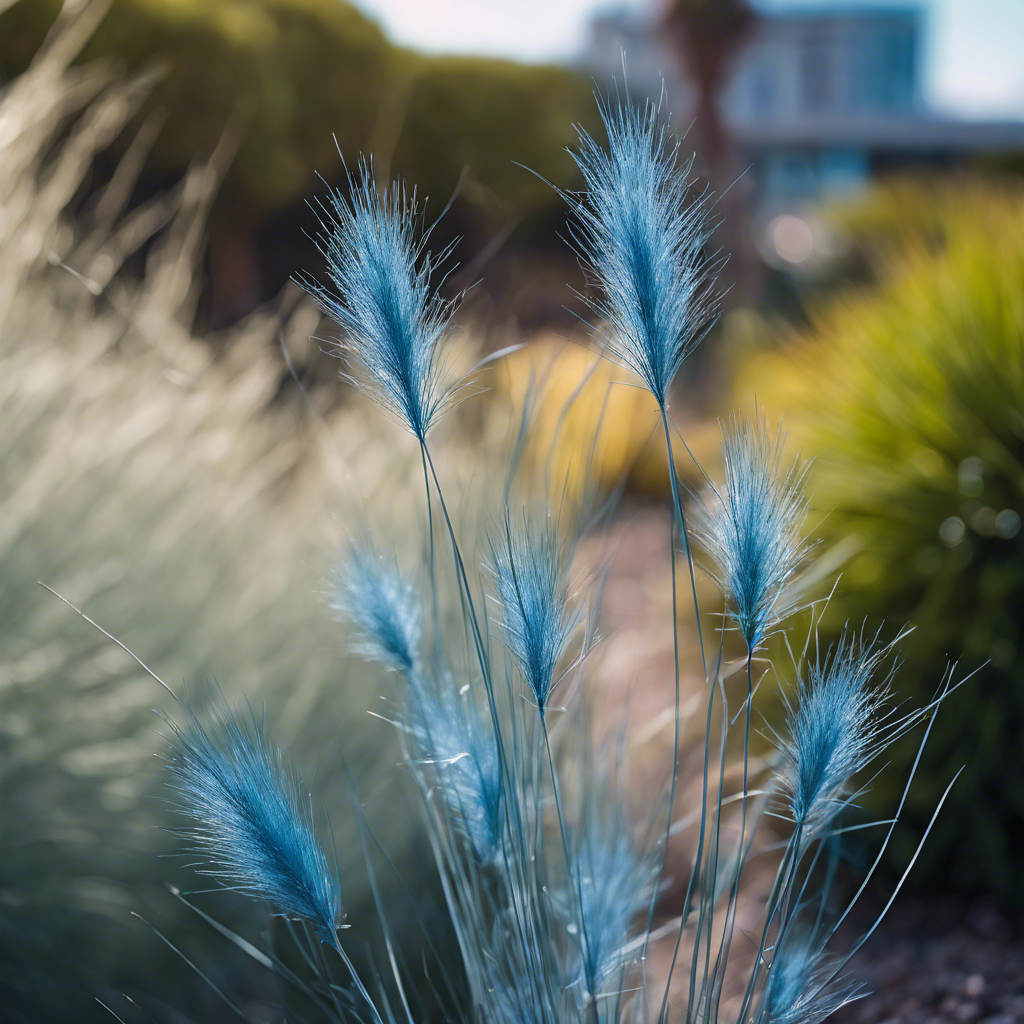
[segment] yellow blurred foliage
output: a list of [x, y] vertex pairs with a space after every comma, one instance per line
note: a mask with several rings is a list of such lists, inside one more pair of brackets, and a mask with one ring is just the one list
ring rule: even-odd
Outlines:
[[[633, 372], [590, 348], [550, 335], [541, 335], [501, 362], [495, 373], [495, 389], [506, 396], [518, 416], [528, 407], [529, 429], [524, 444], [523, 460], [534, 473], [547, 479], [553, 491], [564, 491], [564, 497], [575, 504], [589, 491], [604, 496], [621, 486], [632, 493], [664, 499], [669, 493], [665, 440], [657, 403]], [[696, 425], [682, 424], [687, 442], [698, 457], [717, 443], [717, 427], [713, 424]], [[677, 469], [684, 482], [698, 473], [678, 440], [672, 440]]]

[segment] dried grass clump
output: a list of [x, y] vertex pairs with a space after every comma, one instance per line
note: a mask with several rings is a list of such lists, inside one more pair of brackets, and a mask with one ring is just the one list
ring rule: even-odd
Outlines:
[[[380, 519], [404, 501], [408, 466], [361, 412], [292, 386], [279, 346], [295, 353], [317, 329], [318, 313], [292, 294], [213, 339], [192, 336], [206, 215], [234, 147], [232, 133], [173, 190], [131, 210], [126, 208], [158, 124], [131, 121], [154, 76], [122, 79], [110, 64], [70, 65], [108, 4], [70, 2], [32, 66], [0, 93], [0, 576], [0, 1002], [14, 1020], [108, 1018], [92, 1000], [116, 989], [198, 1007], [217, 999], [199, 979], [156, 969], [161, 944], [142, 941], [128, 911], [142, 912], [187, 947], [180, 906], [163, 890], [164, 880], [182, 882], [182, 869], [154, 856], [177, 845], [154, 826], [168, 823], [161, 803], [152, 799], [159, 776], [155, 691], [136, 665], [37, 586], [40, 580], [76, 601], [171, 680], [217, 677], [230, 695], [236, 685], [273, 711], [281, 740], [299, 740], [311, 764], [344, 734], [349, 758], [393, 758], [393, 745], [367, 727], [364, 711], [373, 697], [362, 662], [347, 656], [326, 603], [324, 564], [347, 510]], [[71, 220], [67, 206], [88, 188], [95, 155], [126, 129], [137, 133], [116, 171]], [[335, 827], [341, 864], [362, 860], [350, 821]], [[395, 819], [388, 849], [401, 862], [415, 826]], [[348, 886], [350, 909], [367, 894]], [[231, 971], [231, 946], [215, 971]], [[342, 784], [336, 774], [324, 780], [329, 791]]]

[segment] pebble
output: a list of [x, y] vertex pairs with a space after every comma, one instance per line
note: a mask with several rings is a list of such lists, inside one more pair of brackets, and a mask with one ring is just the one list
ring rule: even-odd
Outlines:
[[977, 973], [968, 977], [964, 984], [964, 993], [970, 998], [975, 999], [982, 995], [985, 990], [986, 985], [984, 976]]

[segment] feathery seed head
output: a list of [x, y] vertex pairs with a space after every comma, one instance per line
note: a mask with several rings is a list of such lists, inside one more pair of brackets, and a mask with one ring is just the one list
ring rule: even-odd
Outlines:
[[696, 534], [719, 567], [715, 578], [730, 602], [729, 613], [752, 653], [763, 642], [772, 626], [781, 620], [792, 607], [786, 593], [787, 584], [808, 549], [798, 533], [806, 506], [803, 490], [805, 471], [799, 471], [795, 463], [785, 474], [780, 472], [781, 451], [785, 436], [780, 429], [773, 440], [762, 417], [755, 417], [753, 424], [738, 417], [723, 433], [725, 484], [721, 491], [713, 487], [716, 503], [711, 509], [703, 508], [697, 523]]
[[593, 998], [598, 995], [605, 980], [622, 965], [632, 923], [644, 906], [649, 895], [650, 871], [635, 843], [630, 825], [619, 808], [615, 808], [613, 813], [591, 818], [582, 830], [574, 852], [573, 873], [578, 889], [581, 917], [578, 939], [580, 947], [579, 973], [584, 992]]
[[540, 526], [525, 519], [521, 527], [514, 527], [507, 514], [501, 534], [490, 538], [491, 565], [490, 569], [494, 579], [497, 599], [502, 611], [505, 642], [519, 665], [520, 672], [531, 690], [542, 715], [555, 680], [555, 671], [581, 618], [581, 612], [569, 606], [567, 554], [550, 525]]
[[418, 757], [439, 767], [437, 777], [455, 825], [470, 842], [481, 861], [487, 862], [498, 852], [501, 840], [503, 787], [498, 750], [492, 729], [485, 724], [469, 696], [457, 694], [451, 680], [445, 680], [446, 685], [435, 690], [413, 683], [409, 691], [405, 727], [415, 740]]
[[380, 661], [407, 676], [413, 673], [418, 662], [422, 622], [421, 610], [412, 586], [403, 580], [394, 559], [385, 559], [368, 543], [351, 547], [347, 564], [336, 576], [337, 586], [331, 606], [356, 626], [363, 638], [356, 651], [367, 658]]
[[670, 143], [665, 128], [658, 125], [658, 111], [651, 103], [641, 110], [622, 103], [601, 103], [601, 113], [608, 137], [607, 152], [579, 128], [580, 150], [572, 154], [585, 182], [580, 196], [568, 195], [577, 217], [575, 244], [603, 290], [604, 297], [592, 303], [592, 310], [608, 324], [609, 344], [616, 357], [642, 379], [663, 409], [669, 389], [685, 358], [700, 342], [714, 319], [716, 303], [708, 288], [713, 269], [703, 253], [710, 234], [706, 211], [706, 195], [692, 202], [687, 199], [690, 163], [678, 164], [678, 143]]
[[395, 183], [382, 195], [376, 190], [369, 164], [363, 164], [359, 178], [349, 175], [349, 198], [338, 190], [330, 192], [318, 246], [326, 259], [334, 291], [306, 280], [300, 283], [316, 298], [324, 311], [346, 332], [348, 350], [361, 367], [364, 386], [421, 441], [452, 398], [452, 389], [446, 387], [438, 349], [454, 312], [454, 305], [439, 298], [430, 281], [437, 266], [417, 236], [418, 222], [414, 197], [408, 199], [403, 186]]
[[842, 978], [828, 980], [829, 966], [821, 947], [811, 943], [806, 935], [791, 936], [773, 959], [769, 969], [764, 998], [766, 1024], [819, 1024], [839, 1008], [860, 997], [863, 993], [859, 986], [846, 984]]
[[880, 685], [871, 681], [883, 657], [892, 648], [878, 646], [874, 641], [866, 643], [847, 633], [821, 658], [809, 666], [808, 681], [799, 680], [796, 708], [790, 708], [788, 719], [789, 738], [782, 745], [783, 763], [781, 778], [790, 795], [792, 816], [808, 840], [823, 830], [845, 804], [848, 783], [889, 743], [918, 720], [920, 713], [913, 712], [894, 722], [884, 710], [894, 669]]
[[272, 903], [280, 913], [305, 920], [313, 926], [321, 940], [333, 943], [342, 903], [338, 883], [302, 809], [298, 778], [255, 717], [243, 722], [221, 701], [215, 709], [212, 729], [205, 728], [194, 715], [187, 729], [174, 728], [179, 746], [170, 766], [180, 808], [194, 820], [189, 832], [196, 852], [211, 862], [206, 872], [237, 891]]

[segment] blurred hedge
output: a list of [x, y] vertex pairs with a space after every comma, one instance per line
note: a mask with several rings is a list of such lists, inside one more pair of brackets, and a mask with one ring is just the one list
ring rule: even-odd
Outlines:
[[[879, 193], [847, 216], [878, 278], [874, 286], [841, 296], [813, 314], [813, 329], [746, 361], [739, 389], [787, 416], [790, 433], [815, 463], [810, 484], [818, 536], [833, 546], [843, 577], [822, 621], [826, 637], [834, 638], [847, 620], [886, 621], [890, 634], [908, 621], [918, 626], [902, 645], [906, 662], [896, 678], [897, 695], [923, 703], [931, 697], [950, 662], [959, 662], [957, 677], [981, 668], [940, 713], [910, 796], [908, 830], [897, 831], [890, 863], [902, 868], [952, 774], [967, 765], [926, 845], [911, 882], [917, 886], [989, 891], [1018, 902], [1024, 897], [1024, 881], [1018, 868], [1024, 853], [1024, 544], [1019, 522], [1024, 511], [1024, 196], [983, 182], [913, 188], [906, 183]], [[875, 783], [869, 801], [886, 808], [898, 800], [896, 771]], [[908, 770], [917, 746], [908, 741], [896, 752], [900, 767]]]
[[[594, 120], [591, 84], [583, 77], [554, 67], [526, 67], [499, 60], [448, 57], [428, 58], [391, 45], [379, 27], [342, 0], [114, 0], [81, 59], [121, 57], [131, 70], [152, 61], [164, 62], [168, 71], [148, 105], [166, 107], [170, 115], [153, 152], [155, 164], [170, 176], [178, 176], [196, 155], [209, 152], [236, 111], [247, 126], [241, 148], [225, 186], [225, 203], [243, 200], [252, 215], [280, 208], [303, 195], [319, 172], [330, 179], [341, 171], [335, 141], [349, 163], [370, 149], [435, 200], [438, 212], [467, 167], [472, 175], [467, 197], [498, 205], [503, 216], [524, 216], [555, 201], [551, 188], [512, 162], [518, 159], [559, 186], [572, 182], [572, 163], [563, 149], [573, 139], [572, 122]], [[61, 6], [59, 0], [20, 0], [0, 16], [0, 78], [8, 78], [26, 68]]]

